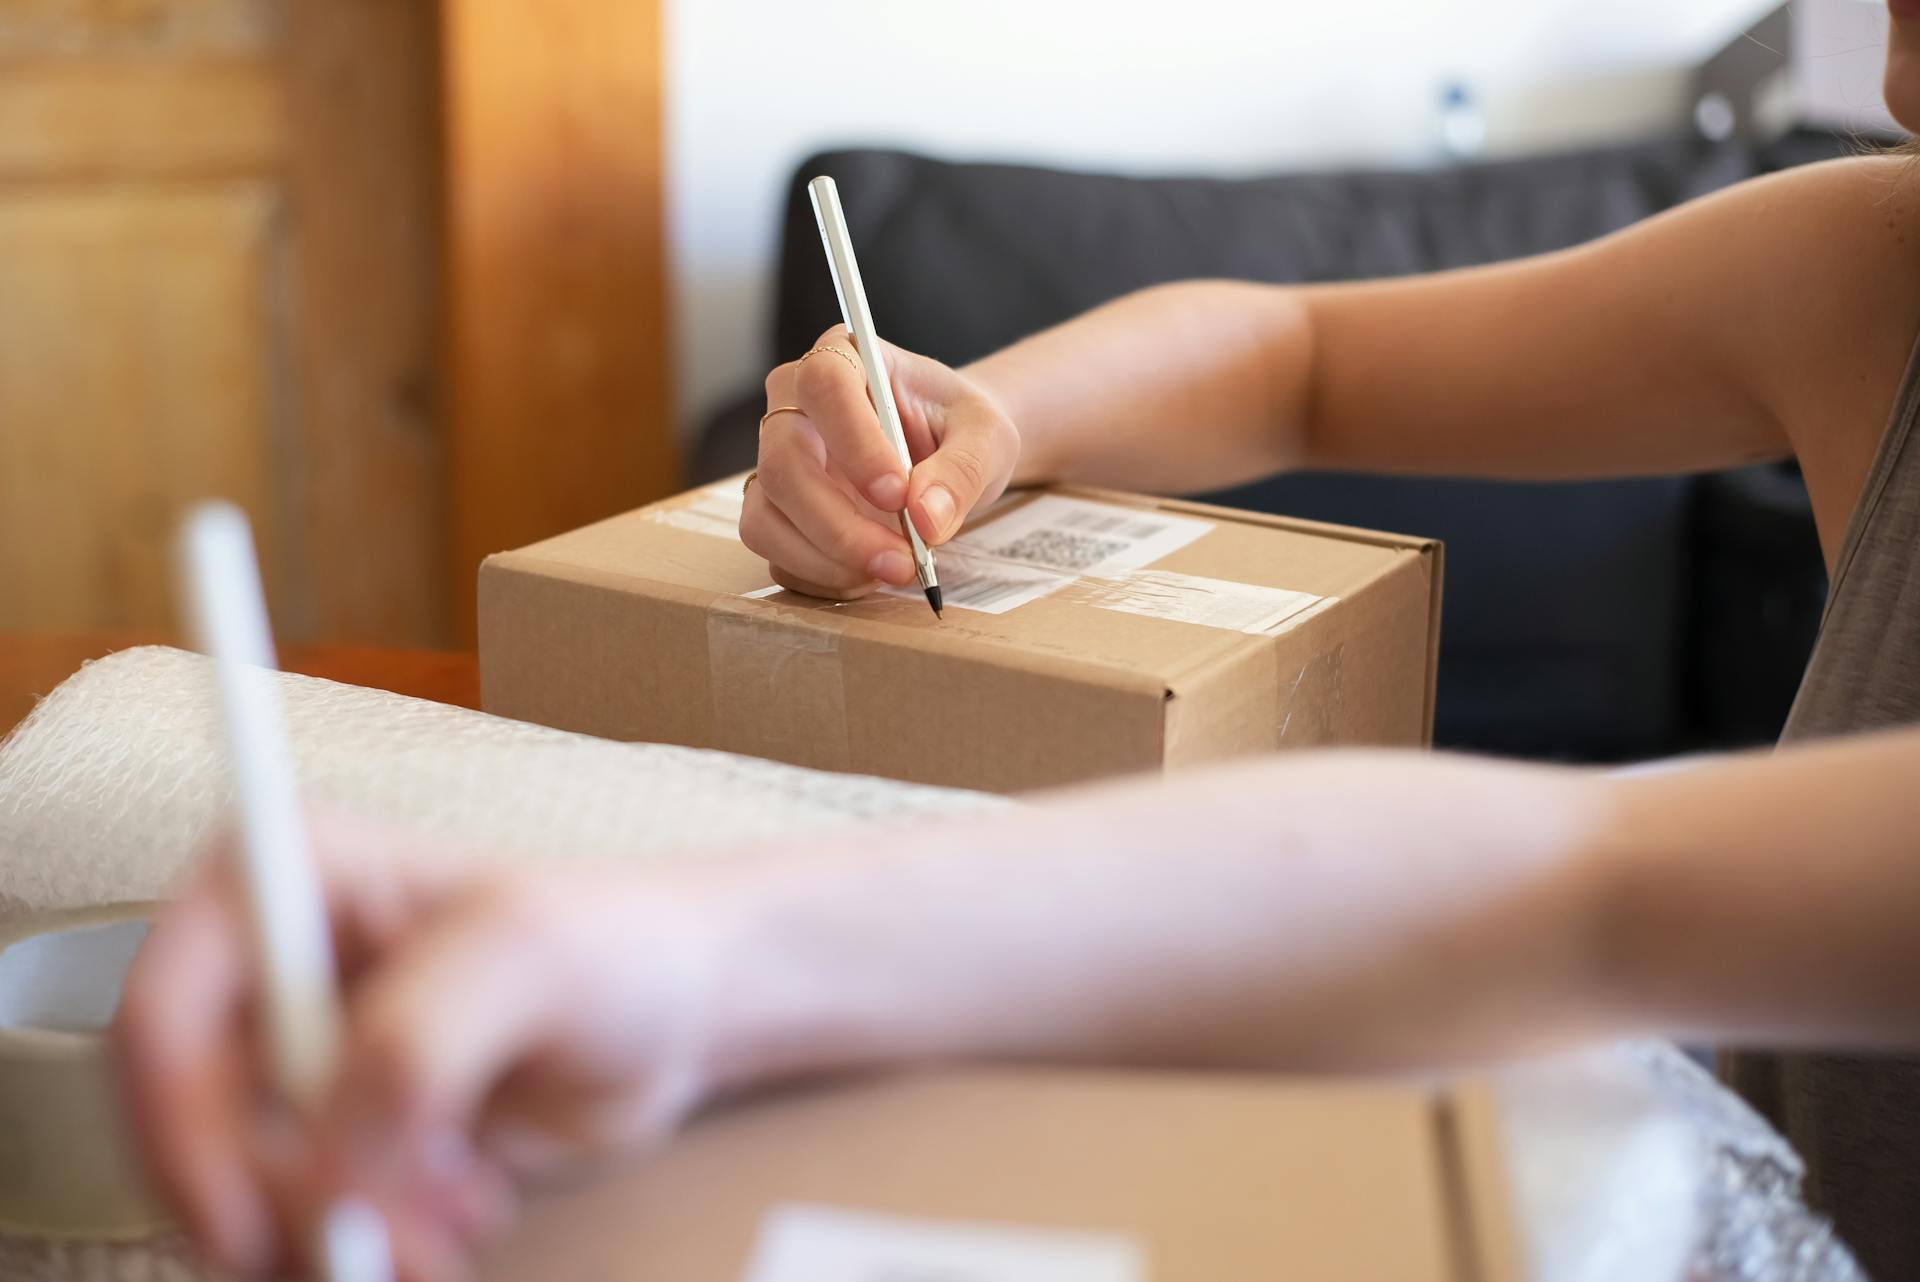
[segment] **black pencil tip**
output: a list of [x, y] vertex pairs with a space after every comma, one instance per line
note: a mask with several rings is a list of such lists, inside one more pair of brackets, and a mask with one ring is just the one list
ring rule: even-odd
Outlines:
[[937, 618], [943, 618], [942, 592], [938, 584], [925, 588], [925, 595]]

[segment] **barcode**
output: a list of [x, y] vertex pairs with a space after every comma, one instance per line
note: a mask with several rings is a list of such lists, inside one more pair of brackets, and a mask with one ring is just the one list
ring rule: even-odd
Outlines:
[[1099, 537], [1049, 526], [1029, 531], [993, 549], [993, 555], [1006, 559], [1074, 572], [1084, 571], [1128, 549], [1130, 540]]
[[1031, 580], [1026, 581], [978, 576], [959, 582], [948, 582], [943, 591], [946, 604], [983, 611], [1022, 592], [1030, 591], [1034, 586]]
[[1127, 539], [1140, 540], [1156, 537], [1168, 528], [1164, 523], [1138, 519], [1127, 513], [1106, 514], [1084, 509], [1073, 509], [1061, 513], [1057, 518], [1058, 525], [1095, 534], [1119, 534]]

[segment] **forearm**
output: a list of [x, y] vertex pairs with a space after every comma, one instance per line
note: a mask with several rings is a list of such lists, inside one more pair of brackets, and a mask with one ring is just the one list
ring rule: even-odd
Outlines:
[[977, 362], [964, 370], [999, 402], [1022, 433], [1024, 446], [1015, 484], [1063, 481], [1165, 492], [1191, 492], [1255, 479], [1298, 463], [1300, 418], [1308, 395], [1312, 343], [1305, 310], [1291, 290], [1272, 285], [1197, 280], [1133, 293]]
[[725, 1087], [835, 1068], [958, 1057], [1328, 1068], [1392, 1068], [1564, 1042], [1595, 1030], [1602, 986], [1588, 973], [1595, 871], [1586, 857], [1605, 828], [1603, 793], [1586, 775], [1377, 752], [1259, 764], [1149, 788], [1137, 784], [1085, 794], [982, 824], [901, 833], [850, 852], [769, 863], [750, 890], [717, 1002], [716, 1073]]
[[901, 832], [847, 851], [758, 865], [730, 895], [735, 926], [714, 999], [713, 1074], [722, 1089], [837, 1068], [968, 1058], [1155, 1063], [1348, 1071], [1443, 1065], [1633, 1033], [1858, 1046], [1920, 1043], [1920, 933], [1911, 924], [1920, 889], [1920, 732], [1820, 749], [1715, 761], [1666, 776], [1629, 779], [1470, 760], [1373, 753], [1272, 761], [1170, 783], [1087, 792], [980, 824]]
[[1619, 803], [1604, 859], [1614, 870], [1602, 965], [1615, 992], [1609, 1003], [1642, 1026], [1732, 1043], [1860, 1048], [1920, 1045], [1920, 731], [1903, 729], [1721, 762], [1616, 784]]

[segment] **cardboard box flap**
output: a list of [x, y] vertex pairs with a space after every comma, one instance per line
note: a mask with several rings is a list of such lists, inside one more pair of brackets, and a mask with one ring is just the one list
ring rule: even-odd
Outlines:
[[1491, 1086], [1481, 1082], [1461, 1086], [1437, 1097], [1437, 1122], [1450, 1197], [1449, 1216], [1455, 1238], [1455, 1274], [1465, 1282], [1524, 1282], [1525, 1271], [1497, 1099]]
[[682, 1282], [739, 1282], [771, 1211], [796, 1204], [922, 1221], [1107, 1235], [1137, 1245], [1150, 1282], [1299, 1277], [1321, 1282], [1519, 1282], [1517, 1275], [1487, 1271], [1484, 1261], [1511, 1257], [1505, 1243], [1483, 1236], [1509, 1232], [1505, 1207], [1485, 1207], [1480, 1170], [1449, 1155], [1440, 1097], [1425, 1088], [1221, 1074], [1047, 1069], [969, 1069], [884, 1078], [814, 1089], [727, 1110], [701, 1120], [663, 1152], [591, 1187], [534, 1202], [525, 1225], [488, 1263], [491, 1277], [537, 1276], [557, 1282], [622, 1276], [643, 1260], [649, 1274]]
[[[1158, 677], [1164, 690], [1178, 692], [1182, 675], [1205, 670], [1287, 628], [1312, 622], [1311, 599], [1332, 600], [1359, 592], [1394, 568], [1402, 555], [1426, 555], [1433, 543], [1248, 514], [1175, 500], [1145, 500], [1093, 490], [1062, 489], [1060, 493], [1113, 508], [1166, 513], [1205, 528], [1203, 533], [1142, 567], [1104, 577], [1063, 575], [1067, 583], [1002, 614], [953, 607], [937, 621], [916, 594], [879, 595], [848, 603], [822, 602], [773, 588], [764, 563], [739, 543], [733, 481], [727, 481], [491, 558], [490, 565], [529, 566], [584, 582], [643, 584], [662, 595], [690, 600], [676, 588], [703, 592], [707, 601], [733, 596], [811, 612], [811, 622], [878, 644], [892, 638], [919, 648], [1016, 666], [1054, 662]], [[969, 523], [969, 533], [989, 534], [1046, 495], [1021, 493]], [[1207, 601], [1237, 588], [1249, 596], [1247, 623], [1195, 622], [1208, 606], [1232, 608], [1238, 601]], [[1300, 594], [1295, 620], [1282, 617], [1262, 631], [1263, 590], [1279, 608], [1288, 594]], [[966, 553], [952, 545], [935, 556], [957, 568]]]

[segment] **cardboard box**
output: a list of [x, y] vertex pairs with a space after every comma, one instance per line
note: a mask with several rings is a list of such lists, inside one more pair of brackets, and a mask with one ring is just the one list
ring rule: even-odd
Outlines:
[[[879, 1079], [755, 1103], [703, 1119], [659, 1153], [588, 1185], [532, 1201], [527, 1220], [488, 1260], [484, 1276], [569, 1282], [643, 1276], [680, 1282], [865, 1282], [885, 1278], [996, 1282], [1013, 1278], [1113, 1282], [1518, 1282], [1520, 1267], [1494, 1107], [1485, 1090], [1315, 1083], [1232, 1075], [1002, 1068]], [[964, 1266], [977, 1233], [993, 1238], [1034, 1233], [1072, 1235], [1053, 1271]], [[834, 1226], [850, 1213], [869, 1244], [856, 1271], [814, 1241], [815, 1268], [796, 1244], [773, 1241], [797, 1219]], [[946, 1231], [929, 1246], [917, 1241], [930, 1228]]]
[[1431, 739], [1442, 551], [1435, 542], [1168, 500], [1066, 488], [1009, 495], [936, 554], [948, 606], [938, 621], [916, 591], [836, 604], [781, 591], [737, 536], [740, 481], [734, 479], [486, 560], [479, 577], [482, 704], [496, 714], [601, 736], [716, 748], [808, 766], [1010, 793], [1130, 772], [1185, 767], [1280, 749], [1336, 744], [1421, 745]]

